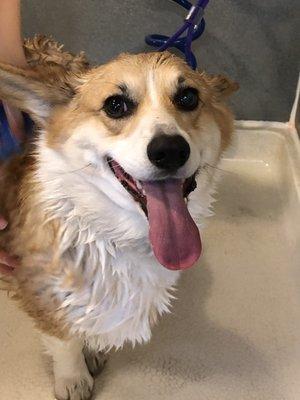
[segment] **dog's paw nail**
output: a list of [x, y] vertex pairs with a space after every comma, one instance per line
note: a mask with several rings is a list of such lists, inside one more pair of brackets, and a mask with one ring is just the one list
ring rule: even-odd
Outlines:
[[56, 400], [89, 400], [91, 399], [94, 382], [92, 377], [89, 375], [85, 375], [87, 376], [74, 377], [60, 378], [56, 380], [55, 387], [55, 392]]

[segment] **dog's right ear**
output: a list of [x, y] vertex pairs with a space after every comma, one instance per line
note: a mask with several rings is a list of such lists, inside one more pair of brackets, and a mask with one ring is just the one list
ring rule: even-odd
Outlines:
[[218, 100], [223, 100], [239, 89], [239, 84], [236, 82], [223, 75], [210, 75], [206, 73], [202, 72], [201, 76], [211, 88], [213, 90], [215, 99]]
[[66, 90], [62, 87], [60, 88], [43, 81], [37, 73], [31, 70], [24, 70], [8, 65], [0, 63], [0, 99], [5, 101], [30, 115], [30, 116], [39, 126], [43, 127], [50, 113], [52, 108], [56, 105], [67, 103], [70, 99], [70, 92]]

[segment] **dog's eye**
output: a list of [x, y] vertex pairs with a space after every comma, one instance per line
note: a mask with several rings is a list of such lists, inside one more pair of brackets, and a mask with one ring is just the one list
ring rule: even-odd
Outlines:
[[199, 94], [197, 89], [187, 87], [189, 88], [184, 88], [179, 90], [174, 97], [173, 101], [177, 108], [183, 111], [192, 111], [196, 109], [199, 103]]
[[117, 119], [126, 117], [130, 115], [133, 111], [135, 107], [135, 105], [133, 101], [126, 97], [121, 95], [115, 95], [110, 97], [105, 100], [103, 108], [107, 115], [112, 118]]

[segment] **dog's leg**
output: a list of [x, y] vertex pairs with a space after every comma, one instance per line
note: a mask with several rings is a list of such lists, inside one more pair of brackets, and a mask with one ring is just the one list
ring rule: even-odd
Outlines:
[[83, 353], [83, 345], [81, 341], [76, 339], [65, 341], [45, 335], [43, 339], [47, 352], [53, 357], [53, 365], [55, 384], [55, 395], [57, 400], [89, 400], [92, 394], [93, 384], [93, 379], [90, 374], [87, 367]]
[[108, 358], [107, 354], [103, 352], [99, 352], [95, 351], [87, 345], [85, 345], [83, 350], [83, 354], [84, 354], [87, 366], [91, 375], [94, 377], [101, 373], [108, 359]]

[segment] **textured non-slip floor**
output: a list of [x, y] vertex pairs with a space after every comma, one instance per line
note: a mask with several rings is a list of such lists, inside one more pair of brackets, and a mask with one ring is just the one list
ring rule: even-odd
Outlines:
[[[282, 400], [300, 400], [300, 257], [299, 204], [297, 193], [297, 157], [293, 143], [289, 143], [288, 131], [281, 133], [277, 129], [271, 130], [254, 128], [245, 130], [238, 135], [236, 144], [222, 165], [225, 172], [219, 187], [216, 214], [209, 222], [204, 234], [204, 256], [200, 264], [183, 274], [177, 294], [178, 299], [174, 304], [173, 313], [165, 317], [154, 331], [152, 342], [132, 350], [128, 348], [112, 355], [105, 371], [97, 380], [95, 399], [110, 400]], [[51, 370], [47, 359], [41, 353], [38, 335], [32, 328], [32, 324], [2, 292], [0, 314], [0, 400], [53, 400]]]

